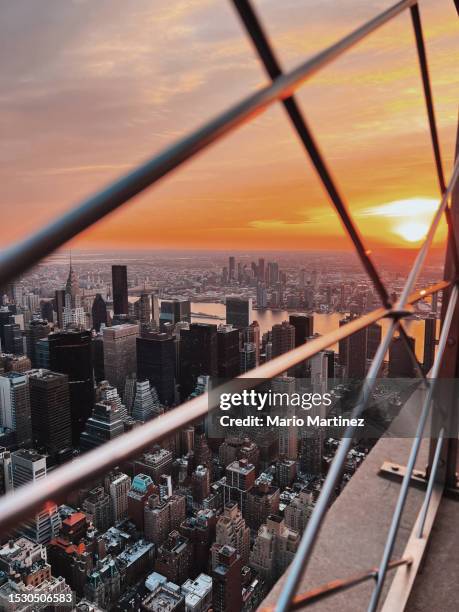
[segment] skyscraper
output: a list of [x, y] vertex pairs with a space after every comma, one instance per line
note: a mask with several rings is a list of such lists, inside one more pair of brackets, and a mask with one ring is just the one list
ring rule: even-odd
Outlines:
[[176, 584], [182, 584], [189, 576], [192, 569], [193, 553], [193, 549], [190, 541], [175, 530], [169, 534], [167, 538], [158, 549], [155, 567], [155, 571], [165, 576], [170, 581]]
[[[288, 459], [296, 460], [298, 455], [298, 429], [295, 425], [288, 427], [278, 427], [279, 445], [279, 455]], [[279, 376], [271, 380], [271, 386], [273, 393], [288, 393], [290, 397], [296, 390], [296, 381], [294, 377], [288, 376]], [[295, 408], [289, 405], [282, 409], [282, 416], [288, 418], [294, 417], [295, 412]]]
[[105, 377], [112, 385], [116, 387], [121, 395], [124, 393], [126, 378], [136, 372], [136, 339], [139, 332], [139, 328], [138, 324], [124, 323], [124, 324], [103, 328], [104, 360], [104, 369]]
[[373, 359], [376, 353], [378, 347], [381, 342], [382, 334], [382, 329], [381, 325], [377, 323], [372, 323], [367, 329], [367, 359]]
[[[394, 378], [410, 378], [415, 376], [413, 361], [403, 339], [399, 337], [395, 337], [392, 341], [389, 348], [389, 367], [388, 376]], [[407, 338], [413, 352], [415, 351], [415, 339], [407, 335]]]
[[255, 534], [261, 525], [267, 520], [268, 516], [279, 512], [280, 490], [271, 484], [270, 480], [263, 475], [260, 475], [255, 482], [255, 485], [247, 492], [247, 498], [246, 519], [247, 523]]
[[260, 258], [259, 257], [257, 270], [258, 274], [258, 280], [263, 283], [265, 280], [265, 262], [264, 258]]
[[12, 465], [13, 485], [15, 489], [28, 483], [44, 479], [46, 476], [47, 471], [46, 466], [46, 457], [33, 450], [25, 449], [21, 449], [11, 454]]
[[27, 355], [30, 359], [33, 367], [37, 367], [36, 346], [37, 341], [48, 336], [52, 330], [52, 326], [48, 324], [48, 321], [40, 319], [34, 319], [27, 324], [25, 331], [27, 350]]
[[[18, 323], [10, 323], [3, 326], [4, 339], [4, 343], [3, 347], [4, 352], [16, 355], [22, 355], [24, 352], [24, 345], [22, 332]], [[13, 321], [15, 319], [12, 317]]]
[[191, 322], [191, 304], [189, 300], [162, 300], [160, 307], [160, 323], [163, 325], [167, 323], [174, 325], [181, 321]]
[[257, 286], [257, 308], [259, 309], [263, 309], [267, 308], [268, 302], [268, 297], [266, 287], [264, 282], [259, 282]]
[[142, 293], [138, 301], [134, 304], [135, 314], [141, 325], [145, 325], [150, 323], [151, 319], [151, 312], [150, 295], [146, 293]]
[[52, 323], [54, 319], [54, 314], [52, 301], [46, 300], [48, 301], [42, 301], [40, 305], [41, 318], [48, 321]]
[[66, 284], [65, 291], [65, 295], [69, 297], [70, 304], [70, 308], [74, 309], [81, 306], [80, 301], [80, 295], [79, 280], [77, 275], [73, 268], [71, 259], [70, 258], [69, 272]]
[[295, 347], [295, 326], [285, 321], [280, 324], [274, 325], [272, 329], [272, 356], [276, 357], [289, 351]]
[[226, 298], [226, 323], [232, 325], [236, 328], [244, 328], [249, 326], [252, 318], [252, 302], [251, 298], [247, 298], [232, 296]]
[[325, 351], [321, 351], [313, 356], [310, 361], [311, 365], [311, 383], [313, 388], [313, 392], [322, 394], [326, 393], [328, 385], [328, 356]]
[[230, 256], [229, 259], [229, 265], [228, 269], [229, 273], [229, 280], [234, 280], [236, 276], [236, 271], [235, 258], [234, 256]]
[[154, 387], [152, 388], [148, 380], [138, 381], [136, 383], [135, 399], [133, 403], [132, 416], [135, 420], [145, 422], [161, 414], [161, 409], [156, 391]]
[[83, 510], [88, 517], [99, 531], [102, 532], [106, 531], [110, 527], [111, 517], [110, 498], [104, 490], [103, 487], [95, 487], [89, 491], [88, 495], [82, 505]]
[[154, 494], [157, 494], [157, 487], [155, 486], [151, 477], [144, 474], [137, 474], [132, 481], [130, 490], [128, 494], [128, 515], [140, 531], [144, 532], [144, 513], [145, 505], [149, 497]]
[[144, 380], [148, 380], [157, 391], [161, 404], [170, 406], [175, 403], [176, 371], [176, 339], [164, 333], [154, 332], [145, 332], [136, 340], [137, 362], [137, 370], [139, 379]]
[[26, 375], [16, 372], [10, 372], [0, 376], [0, 421], [2, 426], [14, 431], [16, 436], [16, 442], [18, 446], [27, 446], [31, 444], [32, 440], [32, 425], [28, 379]]
[[131, 485], [131, 479], [128, 475], [118, 471], [110, 473], [106, 480], [105, 488], [110, 497], [112, 517], [112, 521], [114, 524], [126, 518], [128, 514], [128, 495]]
[[240, 335], [239, 330], [235, 329], [230, 325], [220, 325], [217, 332], [218, 356], [218, 377], [224, 380], [236, 377], [240, 372], [240, 358], [239, 353]]
[[[365, 377], [367, 358], [367, 343], [368, 331], [366, 328], [352, 334], [348, 337], [339, 341], [339, 362], [345, 369], [347, 378], [357, 380], [361, 380]], [[351, 321], [354, 317], [351, 315], [340, 320], [338, 325], [342, 326]]]
[[92, 305], [92, 325], [94, 329], [98, 332], [100, 331], [102, 325], [107, 325], [108, 320], [107, 313], [107, 307], [105, 302], [100, 293], [97, 293]]
[[[57, 536], [61, 527], [61, 520], [58, 513], [56, 504], [49, 502], [35, 515], [31, 517], [20, 526], [19, 531], [35, 542], [46, 545], [50, 542], [52, 538]], [[47, 472], [46, 461], [46, 457], [33, 450], [21, 449], [11, 454], [12, 464], [13, 483], [15, 489], [28, 483], [40, 481], [45, 479]]]
[[289, 323], [294, 326], [295, 330], [295, 348], [305, 343], [314, 333], [314, 320], [313, 315], [299, 314], [293, 314], [289, 316]]
[[55, 292], [54, 305], [54, 309], [56, 313], [57, 317], [57, 324], [58, 328], [63, 329], [63, 313], [65, 305], [65, 290], [56, 290]]
[[247, 495], [248, 491], [253, 487], [255, 480], [255, 466], [251, 464], [245, 459], [241, 459], [230, 464], [226, 468], [226, 480], [224, 486], [224, 500], [225, 504], [230, 501], [236, 502], [244, 515], [246, 511]]
[[91, 413], [94, 401], [94, 391], [93, 366], [91, 344], [91, 333], [87, 331], [68, 330], [64, 332], [53, 333], [49, 335], [50, 362], [50, 370], [68, 375], [69, 384], [72, 429], [72, 445], [77, 446], [85, 424]]
[[81, 435], [80, 442], [81, 451], [89, 451], [123, 434], [124, 430], [123, 415], [121, 410], [114, 404], [108, 400], [103, 400], [95, 404], [91, 415], [86, 422], [85, 427]]
[[216, 612], [226, 612], [240, 610], [242, 609], [242, 580], [241, 576], [242, 562], [241, 558], [236, 549], [228, 545], [223, 545], [218, 549], [217, 556], [217, 563], [212, 573], [213, 587], [213, 610]]
[[217, 326], [215, 325], [200, 323], [191, 323], [189, 329], [182, 329], [180, 334], [181, 342], [181, 372], [180, 376], [181, 388], [181, 395], [182, 399], [186, 399], [194, 391], [197, 381], [199, 375], [217, 376], [218, 370], [218, 349]]
[[151, 318], [156, 327], [158, 327], [160, 322], [160, 308], [158, 295], [156, 293], [152, 293], [154, 294], [151, 294]]
[[129, 312], [128, 299], [127, 267], [124, 265], [112, 265], [112, 291], [114, 315], [128, 315]]
[[278, 263], [276, 262], [268, 262], [267, 277], [268, 285], [272, 287], [272, 286], [276, 285], [279, 281], [279, 270]]
[[28, 371], [30, 395], [33, 443], [35, 448], [54, 457], [61, 451], [71, 448], [72, 444], [70, 403], [68, 377], [66, 375], [42, 369]]
[[219, 518], [216, 525], [216, 543], [220, 545], [228, 545], [236, 549], [241, 558], [243, 563], [247, 564], [249, 559], [250, 545], [250, 530], [246, 523], [236, 502], [230, 501], [225, 505], [222, 515]]
[[280, 516], [274, 515], [269, 516], [266, 524], [262, 525], [256, 537], [250, 557], [250, 566], [254, 568], [263, 580], [267, 586], [273, 585], [284, 572], [294, 557], [299, 545], [300, 539], [299, 533], [287, 527], [283, 519]]

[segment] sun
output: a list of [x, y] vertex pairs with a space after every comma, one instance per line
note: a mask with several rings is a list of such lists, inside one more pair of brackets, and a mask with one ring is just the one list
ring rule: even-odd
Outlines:
[[[397, 200], [372, 207], [363, 211], [363, 216], [368, 216], [377, 218], [378, 232], [381, 233], [387, 227], [387, 234], [397, 238], [398, 242], [403, 241], [409, 243], [414, 243], [419, 242], [424, 239], [428, 231], [433, 216], [438, 207], [439, 203], [437, 199], [422, 197], [414, 197], [409, 199]], [[442, 236], [440, 231], [437, 239]]]
[[417, 242], [423, 239], [426, 236], [429, 226], [427, 222], [408, 221], [403, 223], [399, 224], [394, 227], [394, 231], [405, 240], [409, 242]]

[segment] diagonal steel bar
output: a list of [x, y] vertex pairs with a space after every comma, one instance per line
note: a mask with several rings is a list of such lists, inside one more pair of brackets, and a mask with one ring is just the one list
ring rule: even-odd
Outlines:
[[431, 499], [436, 477], [444, 438], [444, 430], [443, 427], [440, 431], [435, 450], [429, 477], [428, 485], [425, 498], [422, 509], [419, 524], [418, 537], [422, 539], [426, 519], [429, 508], [429, 504]]
[[441, 193], [444, 193], [446, 186], [443, 169], [437, 128], [436, 124], [434, 107], [426, 52], [419, 8], [417, 3], [410, 7], [411, 16], [414, 30], [423, 86], [425, 100], [434, 155], [438, 180]]
[[[298, 105], [293, 95], [283, 100], [283, 104], [288, 115], [321, 180], [323, 185], [335, 208], [355, 248], [364, 268], [371, 279], [384, 306], [388, 307], [390, 303], [388, 293], [378, 273], [370, 256], [370, 251], [365, 248], [362, 238], [335, 183], [316, 142]], [[254, 10], [249, 0], [233, 0], [234, 5], [251, 39], [269, 77], [274, 81], [283, 75], [283, 71], [259, 19]]]
[[[416, 4], [410, 7], [410, 10], [415, 37], [423, 87], [432, 145], [440, 191], [443, 195], [446, 189], [446, 183], [444, 174], [438, 132], [435, 114], [433, 98], [425, 44], [419, 6], [420, 5]], [[445, 207], [445, 215], [452, 243], [455, 271], [456, 276], [459, 271], [459, 252], [449, 207]]]

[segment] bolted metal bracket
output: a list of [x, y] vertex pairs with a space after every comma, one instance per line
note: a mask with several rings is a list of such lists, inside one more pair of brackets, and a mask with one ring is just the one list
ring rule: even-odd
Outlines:
[[[397, 482], [401, 482], [406, 473], [406, 466], [391, 462], [385, 461], [380, 468], [378, 474], [381, 477]], [[411, 485], [419, 489], [426, 489], [428, 481], [428, 473], [425, 471], [417, 470], [413, 470], [410, 480]], [[444, 496], [459, 501], [459, 480], [458, 480], [455, 487], [447, 487], [444, 491]]]
[[[385, 461], [380, 468], [378, 475], [385, 478], [396, 481], [401, 481], [404, 477], [406, 473], [406, 466], [391, 462]], [[411, 477], [411, 484], [417, 488], [426, 489], [428, 477], [425, 471], [413, 470]]]

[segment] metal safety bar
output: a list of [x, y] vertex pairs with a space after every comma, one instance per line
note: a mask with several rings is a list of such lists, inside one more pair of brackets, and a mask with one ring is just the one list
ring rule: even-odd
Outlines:
[[430, 502], [437, 473], [444, 437], [444, 427], [440, 431], [436, 446], [429, 477], [427, 489], [422, 509], [418, 533], [418, 537], [422, 539], [423, 535], [424, 527]]
[[[232, 0], [272, 81], [269, 85], [248, 96], [196, 130], [153, 157], [32, 236], [4, 251], [0, 256], [0, 286], [14, 279], [42, 258], [177, 168], [213, 143], [262, 112], [275, 102], [281, 100], [294, 127], [317, 172], [354, 247], [384, 306], [238, 377], [245, 380], [248, 388], [255, 386], [260, 378], [272, 378], [384, 317], [391, 317], [391, 322], [378, 348], [351, 416], [356, 417], [364, 411], [372, 394], [377, 376], [395, 332], [399, 330], [403, 340], [409, 345], [401, 321], [412, 314], [408, 307], [420, 299], [451, 286], [451, 281], [447, 280], [422, 290], [413, 292], [442, 216], [446, 213], [450, 240], [454, 246], [455, 271], [459, 270], [458, 257], [448, 202], [459, 175], [459, 163], [455, 165], [448, 185], [445, 184], [426, 55], [417, 0], [402, 0], [368, 21], [337, 42], [301, 64], [295, 69], [284, 74], [259, 21], [248, 0]], [[409, 8], [411, 12], [418, 54], [436, 169], [442, 196], [426, 237], [411, 269], [400, 297], [394, 307], [390, 303], [387, 291], [352, 219], [293, 94], [302, 83], [379, 28]], [[27, 485], [3, 497], [0, 503], [0, 533], [5, 532], [49, 501], [56, 501], [70, 490], [139, 453], [153, 443], [203, 417], [217, 406], [208, 394], [204, 394], [57, 469], [40, 483]], [[341, 441], [314, 509], [289, 570], [275, 608], [276, 612], [286, 612], [294, 603], [296, 590], [306, 568], [332, 496], [333, 491], [352, 443], [355, 427], [348, 427]], [[410, 476], [413, 469], [430, 406], [435, 380], [443, 355], [454, 309], [457, 303], [458, 289], [454, 283], [443, 325], [439, 346], [412, 450], [379, 569], [369, 610], [373, 611], [377, 606], [387, 570], [396, 566], [390, 559], [406, 497]], [[419, 370], [420, 366], [412, 350], [409, 354]], [[426, 496], [425, 509], [430, 504]]]
[[[337, 593], [342, 592], [372, 579], [376, 579], [379, 572], [379, 568], [372, 568], [366, 571], [344, 579], [339, 579], [331, 581], [321, 586], [295, 596], [292, 602], [290, 610], [298, 610], [309, 605], [320, 601]], [[395, 569], [404, 566], [410, 566], [412, 563], [412, 557], [404, 557], [404, 558], [393, 560], [388, 564], [388, 570]], [[275, 608], [271, 606], [261, 607], [260, 612], [273, 612]]]

